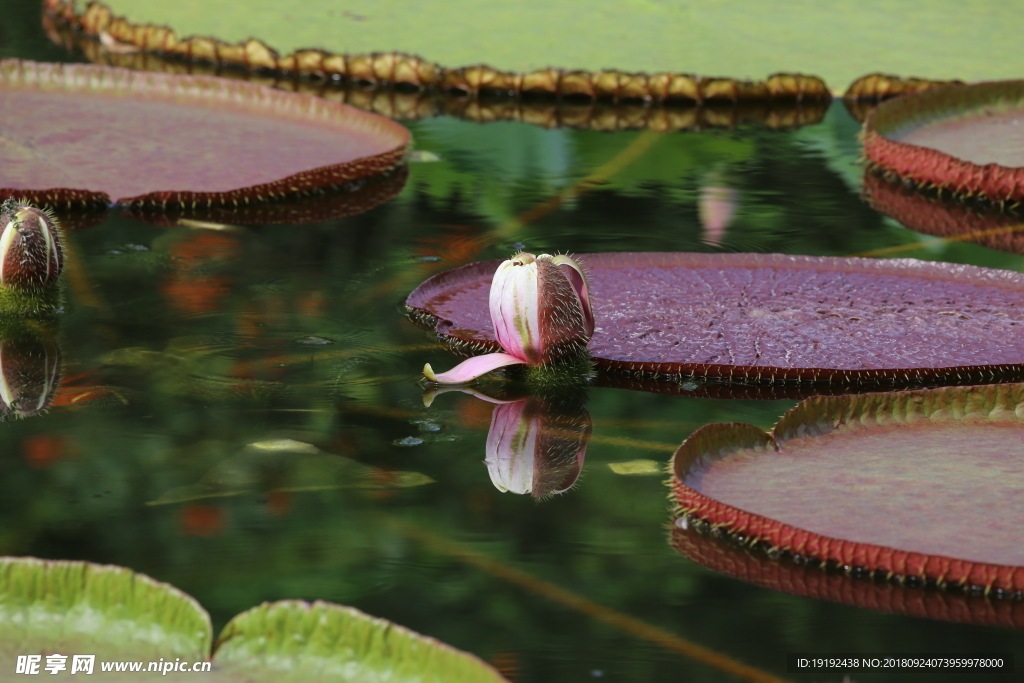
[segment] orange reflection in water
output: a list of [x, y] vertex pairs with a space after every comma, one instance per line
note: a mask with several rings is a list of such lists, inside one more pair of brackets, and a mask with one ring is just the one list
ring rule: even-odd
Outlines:
[[197, 504], [183, 506], [179, 509], [178, 516], [179, 528], [182, 535], [206, 537], [221, 535], [226, 529], [226, 518], [223, 508], [218, 506]]
[[23, 441], [22, 452], [27, 464], [34, 469], [48, 469], [60, 460], [74, 457], [74, 450], [66, 436], [59, 435], [34, 435], [28, 437]]

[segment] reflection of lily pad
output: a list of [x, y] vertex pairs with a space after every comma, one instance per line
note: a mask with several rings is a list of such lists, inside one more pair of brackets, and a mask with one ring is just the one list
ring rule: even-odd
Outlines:
[[871, 165], [924, 188], [947, 192], [966, 198], [980, 195], [992, 202], [1024, 201], [1024, 80], [945, 87], [906, 96], [881, 104], [866, 121], [863, 139], [866, 157]]
[[[829, 384], [983, 383], [1020, 375], [1024, 369], [1024, 341], [1018, 331], [1024, 327], [1024, 274], [975, 267], [905, 260], [879, 260], [748, 254], [611, 253], [580, 256], [588, 274], [597, 327], [588, 347], [598, 367], [644, 379], [675, 380], [688, 376], [755, 384], [814, 382]], [[498, 351], [487, 304], [491, 278], [498, 260], [467, 265], [435, 276], [418, 287], [405, 302], [409, 315], [463, 355]]]
[[[90, 675], [88, 680], [147, 681], [157, 676], [166, 681], [205, 680], [217, 683], [245, 680], [253, 683], [291, 681], [358, 683], [445, 683], [503, 681], [496, 671], [475, 657], [382, 619], [371, 617], [353, 608], [321, 602], [284, 601], [264, 604], [238, 615], [224, 627], [211, 654], [212, 629], [209, 616], [195, 600], [168, 585], [121, 567], [21, 558], [1, 558], [0, 563], [0, 659], [7, 673], [14, 672], [18, 656], [39, 656], [37, 674], [50, 675], [45, 668], [52, 655], [64, 655], [62, 675]], [[126, 660], [143, 663], [141, 672], [104, 671], [104, 665]], [[91, 670], [72, 671], [74, 654], [95, 654]], [[171, 670], [179, 664], [203, 670]], [[150, 661], [164, 668], [148, 670]]]
[[1021, 216], [997, 210], [970, 207], [961, 202], [950, 201], [928, 195], [906, 187], [901, 183], [888, 181], [876, 173], [867, 173], [864, 177], [864, 193], [872, 208], [894, 219], [907, 228], [929, 235], [972, 242], [990, 248], [1017, 254], [1024, 254], [1024, 220]]
[[196, 484], [172, 489], [149, 504], [157, 505], [178, 503], [210, 498], [227, 497], [252, 493], [321, 491], [345, 489], [388, 489], [413, 487], [432, 483], [433, 479], [421, 473], [404, 471], [390, 471], [366, 465], [352, 459], [319, 451], [313, 445], [285, 440], [250, 444], [239, 454], [228, 458], [216, 465]]
[[1024, 629], [1024, 602], [1013, 600], [991, 600], [984, 597], [913, 587], [905, 583], [875, 581], [869, 576], [854, 576], [837, 568], [824, 571], [817, 563], [795, 562], [790, 554], [785, 556], [767, 549], [738, 544], [731, 538], [715, 538], [704, 525], [683, 515], [673, 524], [670, 541], [673, 548], [693, 562], [707, 568], [768, 589], [815, 599], [834, 602], [885, 613], [892, 613], [937, 620], [1006, 628]]
[[158, 75], [84, 65], [42, 64], [8, 59], [0, 63], [0, 110], [5, 124], [1, 149], [4, 171], [0, 195], [24, 195], [41, 201], [94, 203], [112, 199], [140, 212], [193, 203], [211, 206], [259, 203], [317, 192], [377, 174], [401, 163], [409, 137], [407, 129], [386, 119], [314, 97], [279, 92], [249, 83], [198, 77]]
[[726, 532], [790, 553], [876, 575], [965, 588], [999, 596], [1015, 594], [1024, 597], [1024, 547], [1018, 541], [1019, 522], [1024, 516], [1024, 459], [1020, 458], [1024, 431], [1024, 384], [808, 399], [784, 415], [769, 435], [751, 424], [710, 424], [694, 432], [674, 454], [672, 487], [681, 510]]
[[[445, 69], [487, 64], [499, 70], [523, 74], [553, 67], [598, 73], [608, 69], [649, 73], [681, 71], [738, 78], [759, 78], [776, 71], [800, 71], [817, 74], [839, 89], [865, 73], [880, 71], [934, 78], [958, 77], [973, 80], [1014, 77], [1014, 60], [992, 59], [992, 54], [1013, 54], [1017, 44], [1015, 8], [1008, 4], [983, 0], [968, 13], [951, 0], [930, 0], [909, 13], [892, 13], [890, 4], [874, 0], [854, 4], [837, 2], [797, 3], [783, 1], [698, 3], [603, 0], [588, 2], [553, 2], [526, 0], [514, 3], [445, 2], [440, 4], [395, 0], [310, 0], [302, 3], [256, 0], [243, 4], [206, 0], [107, 0], [106, 4], [91, 3], [83, 18], [73, 2], [46, 0], [52, 11], [72, 21], [80, 18], [90, 33], [105, 31], [115, 40], [194, 58], [303, 72], [317, 68], [323, 49], [349, 70], [394, 80], [445, 76]], [[472, 83], [488, 76], [466, 69], [462, 79]], [[226, 43], [207, 38], [186, 41], [189, 36], [211, 36]], [[412, 60], [394, 50], [423, 57]], [[937, 35], [944, 49], [935, 50]]]

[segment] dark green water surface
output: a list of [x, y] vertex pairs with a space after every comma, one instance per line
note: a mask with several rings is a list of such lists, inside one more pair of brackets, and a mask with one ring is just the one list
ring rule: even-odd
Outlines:
[[[1020, 631], [884, 613], [770, 590], [705, 569], [675, 552], [668, 542], [671, 515], [665, 472], [619, 475], [609, 464], [648, 459], [662, 465], [688, 433], [709, 422], [746, 421], [768, 429], [796, 401], [717, 399], [594, 388], [587, 404], [594, 428], [581, 477], [569, 491], [540, 501], [494, 488], [483, 458], [492, 406], [465, 394], [445, 393], [425, 408], [418, 382], [424, 361], [446, 370], [455, 360], [403, 317], [399, 303], [425, 276], [468, 261], [504, 257], [521, 247], [539, 253], [631, 250], [755, 252], [845, 256], [911, 244], [891, 255], [1023, 270], [1024, 257], [914, 233], [869, 208], [860, 197], [858, 123], [837, 103], [819, 124], [793, 130], [759, 127], [656, 134], [548, 129], [517, 122], [481, 124], [443, 117], [407, 123], [426, 160], [410, 163], [408, 181], [397, 198], [363, 214], [310, 225], [206, 228], [158, 227], [114, 214], [96, 227], [69, 233], [68, 313], [58, 321], [65, 386], [49, 413], [0, 424], [0, 554], [127, 565], [194, 595], [213, 616], [215, 631], [236, 614], [263, 601], [294, 598], [350, 604], [489, 659], [517, 681], [718, 681], [730, 676], [629, 630], [628, 617], [779, 676], [801, 681], [839, 680], [842, 676], [786, 674], [786, 652], [1024, 652]], [[0, 53], [38, 59], [68, 59], [36, 28], [36, 11], [14, 6], [0, 34]], [[717, 182], [733, 189], [736, 215], [721, 237], [702, 228], [697, 205], [701, 188]], [[985, 674], [881, 672], [854, 674], [856, 681], [1012, 680]], [[548, 583], [621, 615], [604, 620], [551, 598]], [[560, 195], [563, 202], [531, 221], [529, 211]], [[327, 455], [296, 470], [295, 462], [314, 447]], [[643, 153], [609, 174], [632, 146]], [[596, 171], [598, 182], [577, 185]]]

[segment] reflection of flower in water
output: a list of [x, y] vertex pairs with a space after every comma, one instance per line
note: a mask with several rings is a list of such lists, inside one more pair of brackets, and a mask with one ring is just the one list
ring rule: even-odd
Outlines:
[[50, 333], [36, 334], [26, 328], [15, 332], [10, 338], [0, 338], [0, 417], [29, 417], [44, 411], [50, 404], [60, 384], [61, 353], [55, 339]]
[[497, 489], [541, 498], [564, 492], [573, 486], [581, 472], [591, 431], [591, 420], [586, 410], [580, 405], [568, 410], [555, 408], [536, 398], [498, 404], [494, 407], [487, 441], [485, 459], [492, 482]]
[[734, 217], [739, 199], [739, 193], [736, 189], [729, 187], [721, 173], [711, 173], [705, 179], [699, 190], [698, 203], [698, 213], [702, 229], [702, 236], [701, 241], [710, 246], [719, 247], [723, 242], [726, 232]]

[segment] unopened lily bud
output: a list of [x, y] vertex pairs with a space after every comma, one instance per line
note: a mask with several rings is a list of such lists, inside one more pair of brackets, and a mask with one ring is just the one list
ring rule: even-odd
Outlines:
[[431, 381], [439, 383], [464, 383], [500, 367], [519, 364], [546, 366], [586, 356], [588, 343], [594, 331], [594, 318], [585, 277], [581, 266], [570, 257], [520, 253], [500, 264], [493, 277], [489, 295], [489, 309], [497, 340], [504, 352], [470, 358], [449, 372], [435, 374], [429, 364], [424, 367], [424, 375]]
[[59, 227], [56, 220], [49, 212], [21, 202], [6, 201], [0, 208], [0, 286], [24, 290], [48, 287], [56, 283], [63, 268], [63, 250]]

